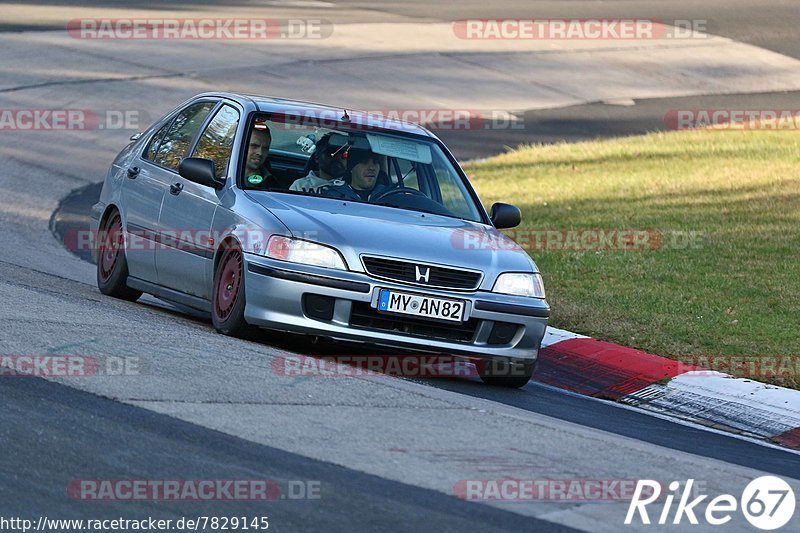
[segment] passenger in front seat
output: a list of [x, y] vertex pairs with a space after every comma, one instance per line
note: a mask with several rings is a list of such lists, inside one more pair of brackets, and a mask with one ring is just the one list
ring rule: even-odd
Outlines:
[[249, 185], [260, 188], [268, 188], [272, 186], [274, 181], [268, 161], [269, 149], [272, 141], [269, 129], [264, 125], [257, 124], [251, 134], [246, 157], [245, 180]]

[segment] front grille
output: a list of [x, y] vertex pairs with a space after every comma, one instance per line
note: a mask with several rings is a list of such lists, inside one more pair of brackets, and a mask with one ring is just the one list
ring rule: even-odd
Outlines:
[[437, 339], [467, 343], [473, 341], [479, 320], [472, 318], [465, 322], [436, 322], [428, 320], [379, 313], [367, 303], [361, 302], [353, 302], [350, 320], [350, 326], [355, 328], [385, 331], [405, 334], [430, 339]]
[[[482, 276], [481, 272], [463, 270], [401, 260], [364, 256], [362, 260], [367, 273], [376, 278], [385, 279], [422, 286], [467, 290], [473, 290], [478, 288]], [[423, 269], [430, 268], [427, 282], [417, 280], [417, 267]]]

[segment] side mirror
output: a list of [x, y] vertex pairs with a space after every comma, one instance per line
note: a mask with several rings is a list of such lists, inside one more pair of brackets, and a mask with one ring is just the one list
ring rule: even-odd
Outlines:
[[521, 221], [521, 212], [519, 208], [513, 205], [502, 203], [496, 203], [491, 207], [490, 214], [490, 218], [494, 226], [498, 229], [512, 228], [518, 226]]
[[215, 164], [211, 159], [192, 157], [182, 159], [178, 169], [180, 176], [192, 182], [217, 189], [223, 188], [224, 180], [216, 179]]

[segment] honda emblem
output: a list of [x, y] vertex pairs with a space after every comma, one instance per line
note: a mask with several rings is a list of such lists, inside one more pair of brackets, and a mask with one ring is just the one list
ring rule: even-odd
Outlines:
[[415, 266], [416, 276], [416, 282], [423, 282], [428, 283], [429, 281], [430, 267], [425, 267]]

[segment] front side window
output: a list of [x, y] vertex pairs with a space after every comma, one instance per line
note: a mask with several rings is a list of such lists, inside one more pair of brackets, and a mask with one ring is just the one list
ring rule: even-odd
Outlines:
[[215, 162], [215, 172], [217, 179], [226, 175], [240, 116], [236, 109], [228, 105], [223, 105], [216, 114], [200, 137], [195, 150], [192, 156], [210, 159]]
[[405, 187], [419, 189], [419, 182], [416, 171], [416, 165], [410, 161], [402, 159], [395, 159], [394, 162], [397, 163], [388, 169], [391, 176], [394, 172], [393, 179], [395, 182], [402, 180]]
[[188, 149], [208, 115], [217, 103], [214, 102], [201, 102], [189, 106], [179, 113], [173, 121], [168, 131], [161, 142], [152, 161], [158, 164], [171, 169], [177, 170], [181, 161], [186, 155]]

